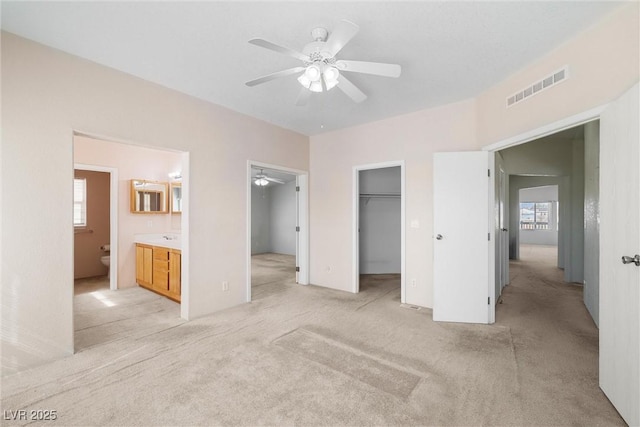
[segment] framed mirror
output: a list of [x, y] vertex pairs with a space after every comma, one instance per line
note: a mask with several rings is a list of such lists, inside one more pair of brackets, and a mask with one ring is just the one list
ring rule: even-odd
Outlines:
[[171, 213], [182, 213], [182, 188], [181, 183], [171, 183]]
[[137, 179], [131, 179], [131, 200], [130, 209], [132, 213], [145, 213], [149, 214], [162, 213], [168, 213], [168, 196], [169, 186], [167, 182], [163, 182]]

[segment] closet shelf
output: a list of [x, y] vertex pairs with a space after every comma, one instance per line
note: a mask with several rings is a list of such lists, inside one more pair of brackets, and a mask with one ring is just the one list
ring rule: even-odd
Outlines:
[[402, 197], [400, 193], [361, 193], [359, 198], [365, 198], [365, 203], [364, 201], [365, 207], [369, 203], [371, 199], [397, 198], [398, 198]]

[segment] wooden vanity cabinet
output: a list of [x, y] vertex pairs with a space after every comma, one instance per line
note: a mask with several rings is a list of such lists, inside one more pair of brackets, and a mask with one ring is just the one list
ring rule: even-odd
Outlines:
[[149, 287], [153, 287], [152, 280], [153, 256], [153, 249], [151, 246], [140, 244], [136, 244], [136, 282], [142, 286]]
[[169, 249], [160, 247], [153, 247], [153, 290], [163, 294], [168, 292], [169, 274]]
[[176, 300], [176, 301], [180, 301], [181, 293], [181, 251], [172, 249], [169, 254], [169, 277], [168, 290], [170, 297]]
[[136, 280], [139, 285], [178, 302], [180, 302], [181, 284], [181, 250], [155, 246], [150, 246], [138, 243], [136, 246]]

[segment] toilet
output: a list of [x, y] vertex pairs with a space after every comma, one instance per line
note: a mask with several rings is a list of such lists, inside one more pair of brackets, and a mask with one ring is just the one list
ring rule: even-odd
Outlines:
[[109, 255], [110, 249], [110, 244], [106, 244], [100, 247], [100, 249], [107, 254], [103, 256], [101, 256], [100, 260], [102, 264], [108, 268], [108, 278], [110, 278], [110, 253]]

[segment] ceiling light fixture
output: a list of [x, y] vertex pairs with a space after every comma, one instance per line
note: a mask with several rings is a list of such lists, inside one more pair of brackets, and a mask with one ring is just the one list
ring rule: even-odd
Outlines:
[[301, 65], [274, 73], [246, 82], [247, 86], [252, 87], [285, 76], [296, 75], [299, 82], [303, 87], [300, 91], [296, 103], [297, 107], [307, 105], [311, 92], [321, 92], [328, 91], [337, 86], [343, 92], [356, 103], [362, 102], [368, 98], [362, 91], [347, 78], [349, 73], [362, 73], [395, 78], [399, 77], [401, 73], [401, 65], [395, 64], [349, 60], [336, 58], [342, 49], [359, 31], [359, 26], [349, 21], [343, 20], [333, 29], [331, 35], [323, 26], [312, 29], [311, 34], [313, 41], [305, 44], [301, 51], [293, 50], [260, 38], [250, 39], [249, 43], [269, 50], [295, 58], [301, 61]]
[[339, 76], [339, 72], [337, 68], [332, 66], [327, 66], [323, 72], [323, 73], [325, 80], [333, 81], [337, 80]]
[[264, 173], [263, 169], [260, 169], [260, 172], [254, 175], [252, 179], [255, 185], [258, 186], [262, 187], [267, 185], [270, 183], [285, 184], [285, 181], [281, 180], [282, 179], [275, 178], [268, 176]]
[[302, 75], [298, 77], [298, 80], [303, 87], [309, 89], [311, 82], [307, 77], [305, 73], [302, 74]]
[[307, 67], [304, 73], [307, 78], [312, 82], [314, 82], [319, 81], [322, 74], [322, 72], [319, 65], [315, 63]]
[[318, 93], [322, 92], [323, 91], [322, 84], [320, 81], [315, 81], [317, 82], [312, 82], [309, 88], [308, 89], [313, 92]]
[[[298, 78], [299, 83], [305, 88], [313, 92], [318, 93], [323, 92], [326, 88], [327, 92], [338, 84], [339, 70], [335, 67], [319, 61], [308, 66], [302, 74]], [[324, 89], [323, 86], [323, 81], [324, 83]]]

